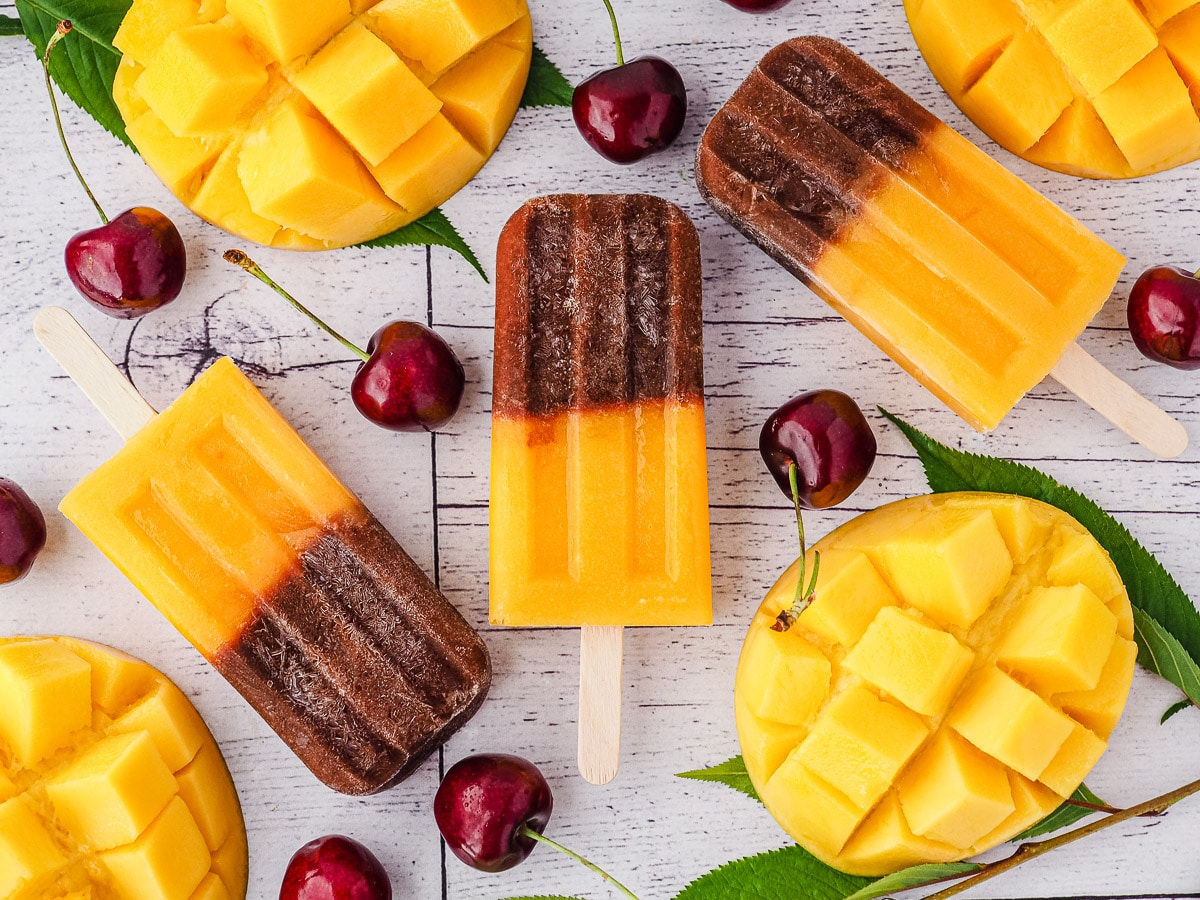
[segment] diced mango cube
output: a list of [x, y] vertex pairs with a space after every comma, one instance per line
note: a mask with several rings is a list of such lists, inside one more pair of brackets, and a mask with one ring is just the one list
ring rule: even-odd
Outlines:
[[970, 115], [988, 121], [990, 133], [1001, 143], [1017, 152], [1023, 152], [1039, 141], [1074, 99], [1074, 94], [1058, 63], [1035, 34], [1022, 33], [1009, 44], [997, 59], [962, 97], [962, 108]]
[[807, 725], [823, 704], [828, 694], [832, 671], [831, 664], [822, 652], [804, 639], [797, 628], [785, 632], [763, 629], [747, 660], [747, 665], [737, 690], [752, 713], [761, 718], [789, 725]]
[[1135, 627], [1131, 603], [1126, 595], [1107, 601], [1106, 608], [1115, 616], [1117, 623], [1117, 635], [1127, 640], [1133, 640]]
[[[1135, 169], [1192, 155], [1200, 148], [1200, 124], [1187, 87], [1172, 64], [1165, 50], [1159, 47], [1103, 93], [1094, 98], [1095, 108], [1121, 150]], [[1145, 97], [1154, 97], [1156, 102], [1148, 105]]]
[[1077, 98], [1063, 113], [1037, 144], [1029, 149], [1027, 158], [1035, 162], [1086, 177], [1102, 172], [1109, 173], [1114, 177], [1129, 177], [1133, 171], [1089, 100]]
[[949, 634], [921, 623], [914, 617], [894, 607], [885, 607], [871, 624], [858, 644], [845, 659], [844, 666], [913, 710], [926, 716], [936, 716], [945, 711], [959, 685], [973, 663], [974, 653]]
[[924, 741], [929, 732], [923, 721], [909, 710], [881, 700], [864, 688], [854, 687], [835, 697], [792, 757], [841, 792], [864, 812], [886, 792], [895, 777]]
[[1197, 0], [1139, 0], [1139, 4], [1144, 10], [1150, 22], [1154, 27], [1158, 28], [1180, 13], [1196, 5]]
[[368, 25], [402, 55], [420, 61], [430, 72], [439, 73], [453, 65], [485, 41], [512, 25], [523, 12], [520, 0], [382, 0], [368, 12]]
[[962, 856], [962, 849], [929, 838], [915, 835], [909, 826], [896, 795], [891, 793], [883, 799], [862, 824], [839, 854], [840, 861], [852, 868], [871, 867], [894, 871], [922, 863], [954, 861]]
[[133, 842], [161, 812], [177, 791], [176, 781], [147, 734], [141, 733], [112, 736], [94, 744], [47, 784], [46, 789], [58, 819], [77, 842], [102, 851]]
[[1025, 23], [1014, 4], [1007, 0], [984, 0], [968, 5], [956, 0], [923, 0], [909, 16], [909, 21], [938, 79], [952, 92], [962, 92], [974, 84], [1014, 35], [1025, 30]]
[[496, 42], [526, 53], [531, 51], [533, 42], [532, 23], [530, 18], [522, 16], [514, 23], [495, 37]]
[[435, 82], [431, 89], [443, 105], [443, 112], [457, 128], [484, 154], [489, 154], [497, 148], [517, 110], [526, 82], [525, 53], [497, 42], [487, 44]]
[[126, 56], [118, 66], [114, 74], [113, 93], [114, 102], [122, 116], [122, 120], [127, 124], [133, 121], [145, 112], [149, 111], [149, 107], [138, 93], [135, 86], [137, 80], [144, 71], [144, 67]]
[[1165, 48], [1171, 60], [1189, 88], [1194, 105], [1200, 106], [1200, 3], [1174, 18], [1164, 26], [1160, 34], [1161, 47]]
[[216, 874], [209, 873], [201, 882], [189, 900], [231, 900], [229, 893], [225, 885]]
[[808, 769], [792, 754], [765, 785], [763, 800], [781, 825], [791, 834], [804, 836], [829, 856], [837, 854], [865, 815], [862, 809]]
[[808, 729], [804, 726], [783, 724], [755, 717], [740, 698], [735, 695], [735, 716], [739, 724], [739, 732], [747, 734], [747, 739], [741, 742], [742, 755], [748, 770], [754, 772], [756, 777], [764, 782], [771, 777], [784, 761], [806, 736]]
[[359, 161], [328, 124], [303, 109], [299, 103], [291, 99], [280, 106], [259, 131], [247, 137], [239, 158], [238, 174], [254, 212], [314, 238], [335, 242], [350, 240], [354, 234], [375, 231], [390, 219], [402, 220], [405, 212], [389, 201]]
[[187, 900], [209, 872], [211, 857], [195, 821], [183, 800], [175, 796], [158, 817], [134, 843], [102, 853], [100, 857], [112, 876], [114, 886], [122, 900]]
[[879, 563], [901, 598], [939, 623], [969, 627], [1008, 581], [1012, 571], [1012, 558], [989, 510], [968, 508], [924, 519], [875, 549]]
[[189, 763], [209, 737], [206, 728], [195, 709], [179, 689], [169, 682], [162, 682], [153, 692], [114, 721], [110, 730], [112, 734], [123, 734], [140, 731], [148, 732], [164, 762], [172, 772], [177, 772]]
[[51, 640], [11, 642], [0, 647], [0, 735], [23, 766], [30, 767], [70, 743], [72, 735], [91, 724], [91, 671], [87, 662]]
[[51, 882], [68, 860], [34, 813], [20, 798], [13, 798], [0, 805], [0, 896], [7, 898], [31, 897]]
[[899, 601], [866, 555], [858, 551], [832, 549], [822, 553], [816, 593], [812, 602], [798, 617], [798, 625], [827, 640], [851, 649], [859, 640], [883, 607], [899, 605]]
[[171, 192], [185, 201], [193, 197], [200, 186], [203, 169], [219, 155], [225, 142], [219, 138], [189, 138], [176, 136], [152, 110], [148, 111], [127, 125], [127, 134], [139, 149], [143, 159]]
[[150, 63], [165, 40], [172, 32], [199, 23], [199, 8], [196, 0], [134, 0], [124, 17], [116, 34], [113, 38], [113, 46], [125, 56], [127, 64], [134, 62], [144, 66]]
[[232, 896], [241, 897], [245, 895], [248, 875], [248, 854], [247, 839], [244, 827], [235, 830], [220, 848], [212, 856], [211, 868], [213, 873], [218, 875]]
[[1005, 768], [951, 732], [943, 731], [914, 761], [898, 785], [899, 798], [906, 819], [915, 834], [934, 839], [961, 849], [967, 849], [1011, 815], [1015, 809]]
[[1094, 689], [1056, 695], [1053, 699], [1066, 713], [1106, 740], [1115, 728], [1128, 698], [1134, 671], [1134, 664], [1138, 654], [1137, 645], [1132, 641], [1119, 636], [1113, 644], [1100, 676], [1098, 683]]
[[215, 851], [221, 847], [241, 821], [240, 805], [226, 766], [215, 743], [207, 741], [190, 763], [177, 773], [179, 794], [193, 815], [209, 849]]
[[1037, 587], [1021, 600], [1009, 620], [1007, 633], [998, 648], [997, 660], [1001, 665], [1044, 693], [1092, 689], [1096, 687], [1116, 635], [1116, 619], [1090, 589], [1081, 584], [1068, 586]]
[[240, 146], [232, 145], [221, 154], [207, 175], [191, 202], [192, 209], [203, 218], [212, 223], [237, 232], [261, 244], [268, 245], [280, 231], [281, 225], [256, 213], [252, 210], [237, 171]]
[[357, 21], [328, 44], [294, 77], [293, 82], [368, 163], [378, 165], [429, 122], [442, 106], [442, 101], [432, 94], [389, 47]]
[[1065, 529], [1058, 529], [1063, 542], [1055, 552], [1047, 572], [1047, 578], [1052, 584], [1061, 585], [1086, 585], [1096, 597], [1105, 602], [1125, 594], [1125, 588], [1108, 553], [1088, 534]]
[[1001, 495], [988, 504], [1000, 533], [1004, 540], [1014, 562], [1022, 563], [1028, 560], [1032, 553], [1043, 545], [1052, 529], [1039, 513], [1039, 508], [1023, 497]]
[[1062, 804], [1063, 798], [1043, 785], [1028, 779], [1013, 771], [1008, 772], [1011, 793], [1015, 806], [1014, 812], [992, 832], [980, 839], [976, 844], [977, 848], [991, 848], [997, 844], [1025, 831], [1044, 819]]
[[1074, 729], [1050, 763], [1042, 773], [1038, 780], [1060, 796], [1067, 797], [1071, 795], [1102, 756], [1107, 746], [1105, 741], [1083, 726], [1076, 723]]
[[136, 83], [137, 92], [173, 133], [183, 137], [201, 137], [225, 131], [237, 124], [243, 110], [267, 83], [268, 76], [265, 68], [251, 53], [239, 31], [221, 24], [200, 24], [172, 32]]
[[92, 703], [111, 716], [116, 716], [148, 692], [156, 682], [159, 673], [142, 661], [86, 640], [61, 637], [56, 641], [89, 664], [91, 671]]
[[486, 159], [440, 112], [430, 122], [379, 166], [372, 167], [371, 171], [388, 197], [400, 205], [414, 217], [422, 216], [437, 205], [449, 185], [474, 176]]
[[297, 57], [313, 53], [343, 28], [351, 19], [349, 0], [226, 0], [225, 7], [259, 43], [265, 46], [279, 62], [289, 62]]
[[1029, 778], [1037, 780], [1074, 729], [1074, 722], [1052, 707], [1039, 696], [994, 667], [990, 666], [983, 670], [957, 701], [947, 719], [948, 725], [980, 749]]
[[1156, 33], [1130, 0], [1076, 0], [1044, 27], [1043, 35], [1057, 56], [1091, 95], [1102, 93], [1158, 46]]

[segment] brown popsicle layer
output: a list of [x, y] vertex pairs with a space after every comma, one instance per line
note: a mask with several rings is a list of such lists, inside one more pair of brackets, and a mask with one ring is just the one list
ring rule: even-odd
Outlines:
[[937, 119], [841, 44], [825, 38], [796, 38], [770, 51], [707, 128], [698, 153], [696, 175], [700, 190], [714, 209], [819, 295], [939, 398], [979, 430], [993, 429], [1024, 394], [1045, 377], [1110, 295], [1125, 259], [1080, 224]]
[[712, 616], [703, 393], [702, 296], [698, 234], [684, 212], [663, 200], [645, 195], [560, 195], [531, 199], [506, 224], [498, 249], [491, 492], [491, 618], [494, 624], [535, 626], [709, 624]]
[[484, 643], [387, 531], [341, 483], [228, 359], [210, 368], [184, 395], [64, 498], [61, 508], [243, 695], [318, 778], [335, 790], [352, 794], [371, 794], [403, 778], [479, 708], [490, 684], [490, 663]]

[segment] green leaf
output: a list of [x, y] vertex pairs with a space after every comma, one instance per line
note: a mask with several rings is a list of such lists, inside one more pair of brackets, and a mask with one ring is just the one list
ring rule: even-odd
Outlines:
[[521, 103], [522, 108], [553, 106], [571, 107], [572, 103], [573, 88], [555, 64], [534, 43], [529, 75]]
[[447, 247], [459, 253], [471, 264], [487, 283], [488, 278], [477, 257], [446, 216], [440, 209], [435, 209], [420, 219], [391, 233], [360, 245], [360, 246], [377, 248], [410, 245], [430, 245]]
[[23, 35], [24, 33], [20, 20], [16, 18], [0, 15], [0, 37], [7, 36]]
[[912, 888], [926, 886], [969, 876], [979, 872], [982, 867], [978, 864], [962, 862], [951, 863], [925, 864], [910, 867], [878, 879], [846, 898], [844, 900], [871, 900]]
[[[1083, 819], [1095, 814], [1096, 811], [1069, 802], [1065, 802], [1040, 822], [1010, 839], [1010, 842], [1019, 842], [1061, 830]], [[1089, 790], [1085, 784], [1081, 784], [1072, 795], [1072, 800], [1101, 805], [1105, 805], [1104, 801]]]
[[[917, 452], [934, 493], [965, 490], [990, 491], [1022, 495], [1051, 504], [1073, 516], [1086, 527], [1111, 556], [1128, 591], [1136, 615], [1140, 612], [1144, 627], [1135, 630], [1140, 664], [1180, 687], [1189, 697], [1196, 698], [1200, 685], [1195, 679], [1200, 651], [1200, 612], [1166, 570], [1122, 525], [1081, 494], [1033, 468], [1013, 462], [956, 450], [937, 442], [880, 407], [880, 411], [901, 430]], [[1153, 647], [1145, 642], [1150, 636], [1157, 640]], [[1159, 639], [1165, 635], [1173, 640], [1166, 643]]]
[[1169, 681], [1181, 688], [1189, 701], [1194, 704], [1200, 696], [1200, 668], [1175, 637], [1161, 624], [1143, 610], [1136, 607], [1133, 611], [1135, 626], [1135, 634], [1139, 647], [1139, 663], [1152, 671], [1158, 672]]
[[676, 777], [699, 781], [714, 782], [723, 784], [750, 797], [755, 800], [761, 802], [748, 774], [743, 757], [738, 755], [723, 763], [709, 768], [678, 773]]
[[1186, 698], [1175, 703], [1164, 712], [1160, 720], [1160, 725], [1165, 723], [1176, 714], [1194, 705], [1191, 700]]
[[112, 46], [112, 40], [132, 0], [16, 0], [16, 7], [24, 30], [40, 59], [60, 20], [70, 19], [74, 27], [72, 32], [58, 47], [51, 57], [51, 73], [56, 83], [77, 105], [94, 118], [107, 130], [128, 146], [132, 146], [126, 134], [123, 121], [112, 98], [113, 81], [121, 56]]
[[735, 861], [710, 872], [694, 881], [676, 896], [676, 900], [795, 900], [844, 900], [872, 883], [872, 879], [845, 874], [827, 865], [799, 846], [790, 846], [782, 849]]

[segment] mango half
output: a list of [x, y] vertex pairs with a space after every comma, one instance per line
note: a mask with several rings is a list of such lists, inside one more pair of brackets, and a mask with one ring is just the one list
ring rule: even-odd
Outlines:
[[825, 862], [850, 873], [877, 876], [919, 863], [959, 861], [1003, 842], [1047, 816], [1075, 790], [1104, 751], [1128, 696], [1137, 654], [1130, 599], [1107, 553], [1077, 521], [1054, 507], [1021, 497], [981, 493], [957, 493], [914, 498], [883, 506], [838, 528], [812, 548], [822, 554], [815, 599], [787, 632], [771, 630], [778, 613], [792, 604], [798, 567], [794, 564], [771, 589], [750, 626], [736, 671], [735, 706], [738, 735], [749, 776], [770, 813], [793, 838]]
[[1200, 158], [1200, 1], [1188, 0], [905, 0], [905, 8], [915, 39], [936, 78], [958, 106], [995, 141], [1025, 159], [1054, 170], [1092, 178], [1126, 178], [1158, 172]]
[[71, 637], [0, 638], [0, 896], [9, 900], [245, 900], [247, 884], [247, 841], [237, 794], [216, 743], [191, 703], [171, 681], [147, 664], [107, 647]]
[[233, 234], [264, 245], [308, 250], [341, 247], [373, 239], [416, 220], [453, 195], [475, 175], [497, 147], [515, 116], [527, 80], [532, 50], [532, 26], [525, 0], [134, 0], [113, 41], [123, 56], [112, 92], [130, 139], [158, 178], [194, 213]]

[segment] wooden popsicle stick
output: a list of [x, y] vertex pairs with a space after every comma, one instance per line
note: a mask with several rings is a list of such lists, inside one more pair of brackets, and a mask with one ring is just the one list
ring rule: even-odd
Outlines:
[[35, 316], [34, 332], [39, 341], [126, 442], [153, 420], [157, 413], [142, 397], [116, 366], [67, 310], [57, 307], [46, 307]]
[[1188, 447], [1188, 435], [1182, 424], [1107, 369], [1077, 344], [1073, 343], [1067, 349], [1050, 374], [1056, 380], [1128, 435], [1160, 458], [1176, 458]]
[[623, 656], [623, 628], [619, 626], [582, 626], [580, 643], [580, 680], [578, 742], [578, 766], [583, 777], [592, 784], [601, 785], [609, 783], [616, 777], [620, 763], [622, 674]]

